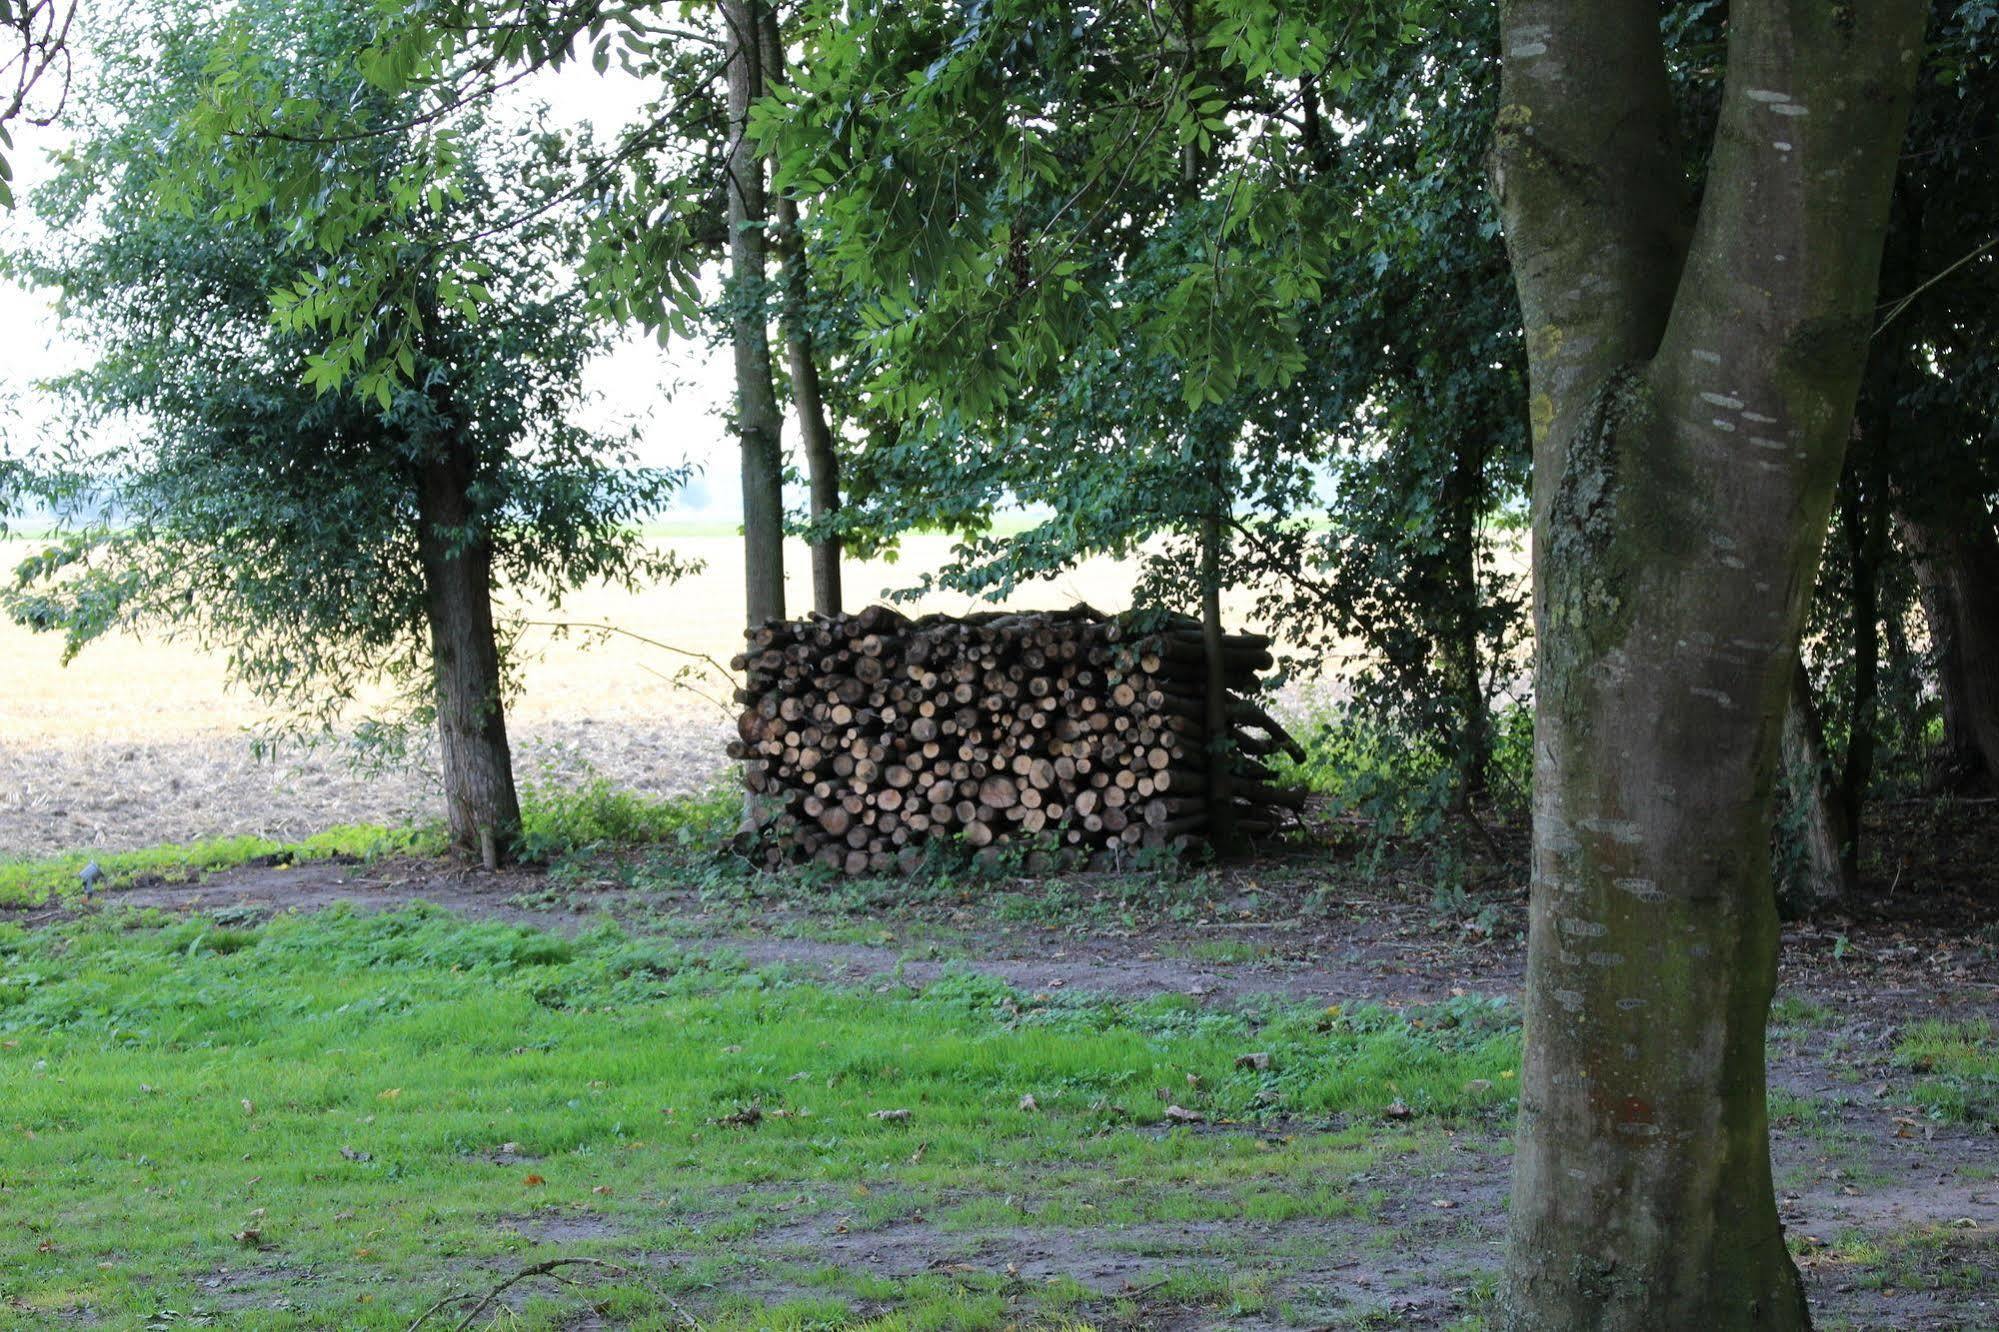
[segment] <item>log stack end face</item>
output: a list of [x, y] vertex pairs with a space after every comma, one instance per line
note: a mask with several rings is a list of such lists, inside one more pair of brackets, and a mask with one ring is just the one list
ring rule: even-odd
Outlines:
[[[1192, 621], [1154, 617], [1146, 631], [1081, 606], [1069, 611], [907, 619], [889, 607], [873, 606], [852, 615], [765, 624], [747, 631], [746, 651], [733, 663], [747, 678], [731, 756], [742, 760], [751, 853], [770, 867], [814, 861], [851, 875], [913, 870], [932, 841], [953, 837], [987, 857], [1015, 848], [1047, 866], [1114, 863], [1136, 849], [1197, 846], [1209, 821], [1203, 648]], [[1244, 832], [1270, 832], [1303, 797], [1277, 787], [1258, 756], [1296, 745], [1251, 699], [1259, 672], [1272, 666], [1268, 639], [1240, 634], [1226, 639], [1236, 820]]]

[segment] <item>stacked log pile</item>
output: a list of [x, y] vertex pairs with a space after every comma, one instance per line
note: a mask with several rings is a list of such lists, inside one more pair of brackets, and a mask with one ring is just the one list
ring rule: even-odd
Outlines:
[[[1002, 613], [912, 620], [876, 605], [852, 615], [767, 624], [747, 631], [748, 650], [731, 664], [748, 677], [733, 756], [742, 760], [749, 802], [747, 847], [770, 866], [813, 860], [850, 875], [912, 869], [931, 840], [952, 835], [989, 856], [1016, 845], [1033, 866], [1112, 862], [1142, 847], [1184, 848], [1202, 840], [1210, 825], [1206, 658], [1197, 624], [1183, 617], [1109, 618], [1085, 606], [1053, 613]], [[1279, 787], [1262, 759], [1280, 750], [1303, 756], [1296, 743], [1253, 700], [1258, 672], [1273, 665], [1268, 638], [1232, 634], [1223, 641], [1228, 701], [1228, 787], [1239, 834], [1268, 834], [1303, 803], [1303, 793]]]

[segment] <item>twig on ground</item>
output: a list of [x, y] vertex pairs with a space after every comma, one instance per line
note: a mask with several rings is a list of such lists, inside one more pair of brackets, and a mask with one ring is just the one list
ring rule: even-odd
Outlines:
[[[564, 1257], [533, 1264], [516, 1272], [488, 1290], [456, 1325], [457, 1332], [464, 1332], [512, 1286], [538, 1276], [549, 1276], [566, 1284], [573, 1284], [558, 1273], [560, 1268], [575, 1266], [586, 1266], [601, 1269], [613, 1276], [635, 1278], [674, 1312], [684, 1327], [698, 1326], [691, 1316], [654, 1284], [629, 1267], [590, 1257]], [[435, 1315], [452, 1305], [473, 1298], [471, 1291], [446, 1296], [422, 1312], [409, 1326], [406, 1332], [416, 1332]]]

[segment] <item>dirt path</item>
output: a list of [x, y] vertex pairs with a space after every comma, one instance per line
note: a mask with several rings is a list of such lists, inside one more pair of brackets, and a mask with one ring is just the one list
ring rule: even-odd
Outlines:
[[[197, 883], [138, 886], [108, 896], [106, 905], [261, 917], [286, 910], [311, 911], [342, 903], [364, 910], [393, 910], [419, 900], [481, 918], [572, 932], [608, 917], [635, 931], [700, 928], [699, 946], [737, 953], [754, 966], [789, 965], [832, 983], [854, 984], [893, 972], [908, 984], [927, 985], [949, 968], [969, 968], [1029, 991], [1067, 988], [1128, 998], [1180, 992], [1223, 1005], [1264, 994], [1302, 1003], [1432, 1003], [1455, 992], [1514, 993], [1522, 978], [1520, 948], [1483, 937], [1439, 938], [1420, 909], [1354, 902], [1368, 913], [1308, 924], [1299, 918], [1169, 924], [1077, 936], [1045, 926], [1000, 924], [963, 909], [939, 917], [940, 930], [905, 941], [858, 943], [828, 939], [813, 911], [774, 906], [746, 930], [731, 918], [704, 922], [705, 905], [692, 893], [567, 888], [554, 906], [524, 904], [546, 895], [547, 879], [539, 870], [514, 869], [491, 873], [422, 861], [392, 860], [364, 866], [329, 862], [246, 868], [213, 873]], [[71, 914], [62, 908], [15, 914], [17, 919], [52, 920]], [[1254, 960], [1203, 960], [1203, 949], [1256, 955]]]

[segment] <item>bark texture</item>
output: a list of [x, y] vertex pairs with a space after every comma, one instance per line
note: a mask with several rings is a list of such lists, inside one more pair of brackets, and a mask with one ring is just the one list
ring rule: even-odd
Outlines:
[[1237, 848], [1238, 832], [1233, 810], [1235, 757], [1231, 750], [1229, 716], [1229, 668], [1221, 606], [1224, 512], [1223, 469], [1218, 459], [1209, 469], [1210, 495], [1201, 523], [1201, 617], [1204, 663], [1204, 718], [1208, 739], [1207, 773], [1210, 841], [1220, 853], [1229, 854]]
[[1485, 502], [1485, 450], [1480, 440], [1460, 439], [1442, 497], [1442, 600], [1449, 609], [1439, 653], [1445, 698], [1451, 700], [1456, 733], [1450, 737], [1456, 770], [1454, 801], [1460, 809], [1469, 811], [1474, 801], [1486, 793], [1492, 745], [1492, 726], [1480, 646], [1479, 525]]
[[754, 625], [784, 618], [783, 531], [781, 417], [773, 385], [765, 295], [768, 262], [767, 201], [763, 162], [748, 134], [749, 107], [764, 93], [761, 58], [764, 0], [723, 0], [728, 126], [725, 187], [729, 229], [731, 331], [735, 380], [735, 425], [741, 452], [748, 623]]
[[1795, 835], [1801, 843], [1802, 860], [1791, 883], [1779, 885], [1779, 901], [1790, 916], [1805, 916], [1848, 897], [1856, 886], [1847, 851], [1850, 839], [1844, 806], [1834, 785], [1822, 725], [1807, 670], [1801, 661], [1793, 671], [1791, 694], [1784, 720], [1782, 739], [1783, 767], [1791, 788], [1797, 816]]
[[474, 478], [470, 448], [452, 444], [424, 463], [419, 496], [419, 550], [424, 570], [435, 682], [435, 702], [448, 821], [454, 845], [492, 867], [508, 855], [519, 830], [520, 813], [503, 710], [501, 664], [491, 602], [491, 553], [486, 539], [475, 532], [468, 495]]
[[1810, 1320], [1774, 1207], [1764, 1099], [1764, 1035], [1779, 938], [1767, 851], [1778, 746], [1804, 612], [1861, 375], [1893, 171], [1918, 55], [1922, 0], [1739, 0], [1732, 8], [1724, 105], [1697, 214], [1690, 201], [1660, 47], [1657, 5], [1644, 0], [1513, 0], [1503, 6], [1503, 91], [1491, 166], [1526, 322], [1532, 390], [1537, 655], [1535, 817], [1526, 1032], [1502, 1323], [1513, 1330], [1806, 1328]]
[[[797, 202], [778, 192], [771, 201], [782, 266], [781, 326], [785, 343], [792, 402], [807, 467], [810, 517], [817, 523], [840, 509], [840, 463], [824, 400], [815, 342], [810, 322], [810, 276]], [[810, 544], [814, 610], [828, 616], [842, 614], [842, 542], [836, 534]], [[783, 81], [784, 49], [775, 9], [764, 8], [762, 54], [766, 87]]]
[[1944, 723], [1944, 776], [1948, 784], [1960, 788], [1999, 781], [1999, 534], [1992, 514], [1975, 495], [1928, 506], [1938, 511], [1947, 503], [1954, 511], [1916, 517], [1905, 511], [1897, 515], [1897, 533], [1912, 561], [1936, 662]]
[[[1860, 861], [1859, 838], [1866, 801], [1873, 783], [1879, 731], [1880, 581], [1886, 546], [1887, 509], [1880, 494], [1879, 471], [1864, 454], [1852, 468], [1842, 506], [1851, 581], [1849, 612], [1853, 649], [1853, 680], [1847, 720], [1847, 739], [1838, 785], [1841, 818], [1848, 835], [1842, 854], [1842, 876], [1857, 881]], [[1862, 447], [1870, 452], [1878, 449], [1878, 432], [1862, 439]]]

